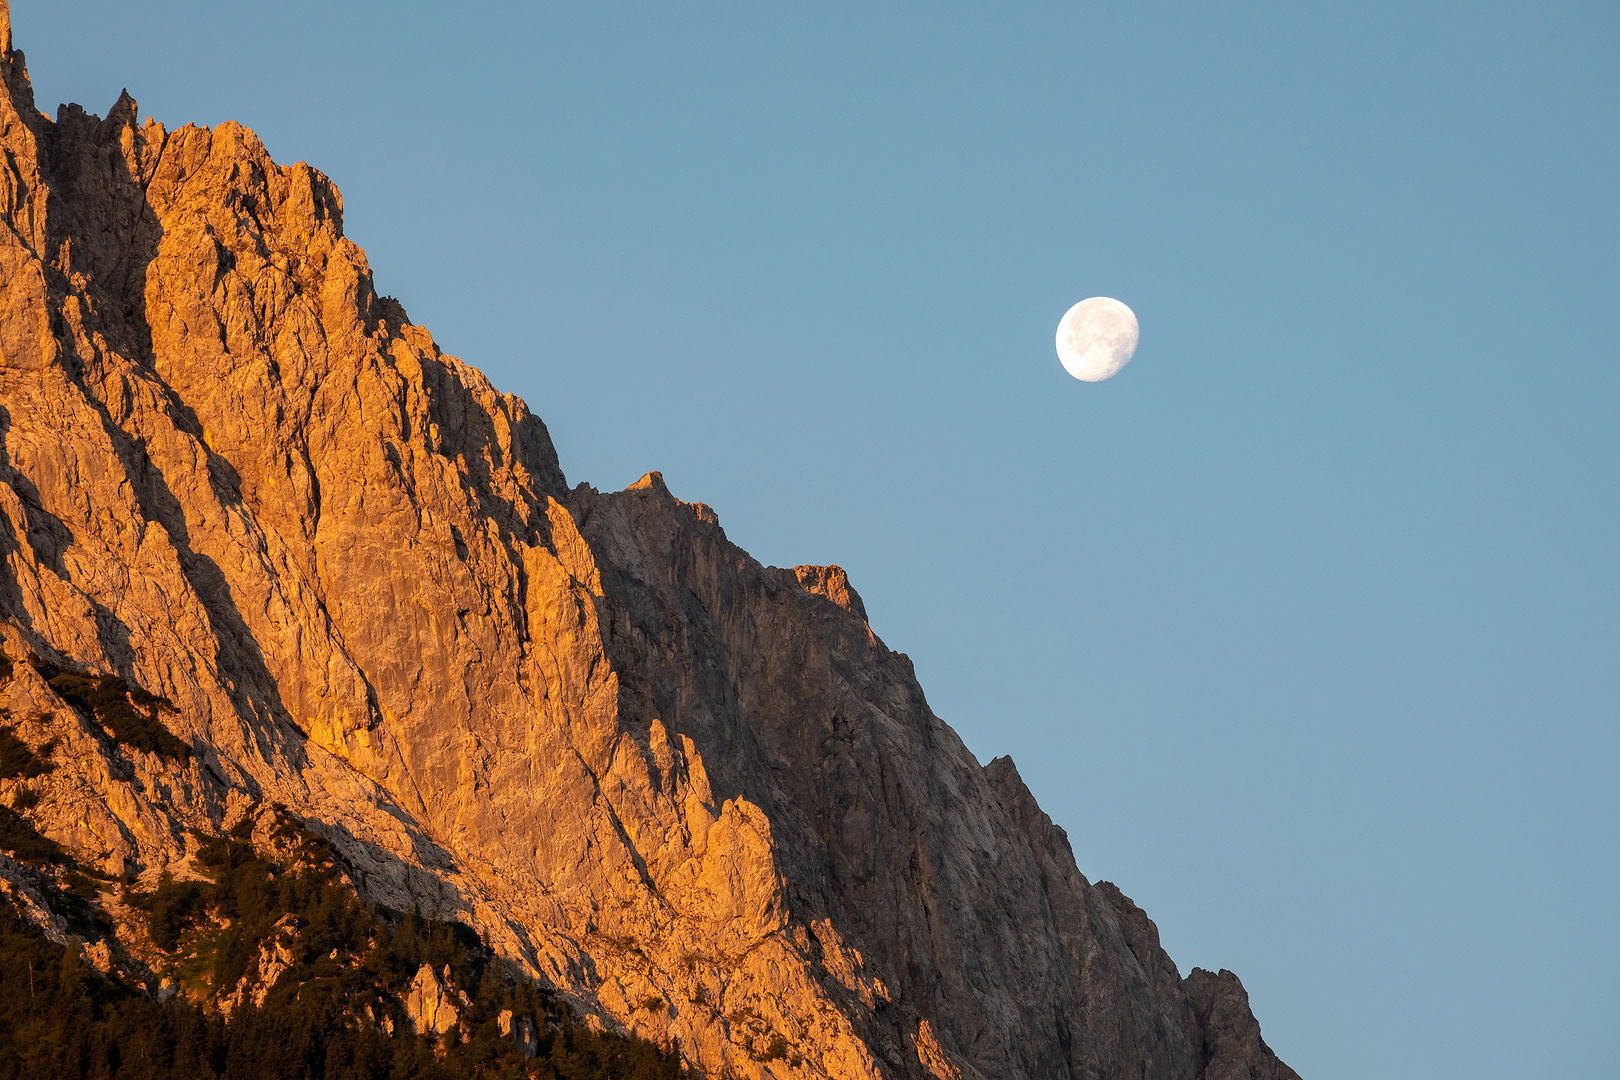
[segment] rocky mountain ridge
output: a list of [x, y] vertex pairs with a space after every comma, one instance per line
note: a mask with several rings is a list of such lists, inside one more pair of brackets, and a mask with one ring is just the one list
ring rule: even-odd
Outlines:
[[[674, 1045], [708, 1076], [1289, 1079], [1262, 1039], [1234, 975], [1178, 974], [1145, 914], [1111, 884], [1091, 885], [1007, 758], [982, 766], [928, 706], [908, 660], [870, 632], [861, 600], [838, 567], [765, 568], [729, 542], [710, 508], [676, 499], [655, 472], [620, 493], [568, 486], [543, 423], [375, 292], [364, 253], [342, 235], [342, 197], [315, 168], [275, 165], [251, 130], [142, 124], [127, 93], [101, 119], [72, 104], [41, 115], [7, 29], [0, 64], [0, 222], [0, 645], [15, 663], [0, 698], [19, 741], [55, 747], [52, 773], [0, 780], [0, 795], [85, 866], [150, 885], [259, 802], [281, 803], [340, 852], [367, 900], [474, 926], [514, 972], [557, 988], [604, 1022]], [[118, 677], [129, 705], [185, 745], [183, 756], [120, 740], [25, 657], [66, 671]]]

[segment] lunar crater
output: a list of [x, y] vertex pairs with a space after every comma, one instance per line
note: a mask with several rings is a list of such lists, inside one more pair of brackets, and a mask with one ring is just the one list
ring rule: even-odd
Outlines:
[[1132, 357], [1139, 341], [1139, 324], [1132, 310], [1122, 302], [1108, 297], [1092, 297], [1079, 302], [1069, 309], [1060, 322], [1056, 336], [1057, 354], [1064, 367], [1074, 378], [1090, 383], [1112, 378]]

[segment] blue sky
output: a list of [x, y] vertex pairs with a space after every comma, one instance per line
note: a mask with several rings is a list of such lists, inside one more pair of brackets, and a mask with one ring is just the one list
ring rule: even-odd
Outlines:
[[[913, 657], [932, 704], [983, 760], [1009, 752], [1093, 879], [1113, 879], [1151, 913], [1177, 962], [1239, 972], [1271, 1045], [1307, 1079], [1606, 1077], [1620, 1001], [1620, 572], [1620, 344], [1620, 9], [1601, 3], [1102, 5], [602, 5], [250, 4], [21, 2], [12, 16], [43, 106], [70, 99], [103, 114], [124, 86], [165, 123], [240, 121], [256, 129], [280, 162], [307, 159], [334, 177], [382, 291], [547, 420], [570, 479], [614, 489], [657, 467], [678, 496], [714, 505], [731, 537], [766, 563], [837, 562], [849, 570], [881, 636]], [[1106, 384], [1069, 380], [1053, 355], [1053, 329], [1069, 304], [1098, 293], [1124, 299], [1142, 322], [1137, 358]]]

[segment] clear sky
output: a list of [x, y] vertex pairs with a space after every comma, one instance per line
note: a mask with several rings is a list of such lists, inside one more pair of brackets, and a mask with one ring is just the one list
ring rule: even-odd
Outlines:
[[[381, 290], [546, 419], [570, 479], [614, 489], [657, 467], [678, 496], [714, 505], [731, 537], [766, 563], [836, 562], [847, 568], [884, 640], [913, 657], [932, 704], [983, 760], [1009, 752], [1093, 879], [1112, 879], [1151, 913], [1177, 962], [1239, 972], [1271, 1045], [1308, 1080], [1612, 1078], [1620, 980], [1620, 14], [1611, 2], [1272, 4], [467, 4], [16, 1], [13, 22], [44, 106], [71, 99], [103, 114], [124, 86], [165, 123], [244, 121], [283, 163], [306, 158], [335, 178]], [[1126, 301], [1142, 323], [1136, 359], [1110, 382], [1083, 385], [1063, 373], [1052, 340], [1065, 308], [1098, 293]]]

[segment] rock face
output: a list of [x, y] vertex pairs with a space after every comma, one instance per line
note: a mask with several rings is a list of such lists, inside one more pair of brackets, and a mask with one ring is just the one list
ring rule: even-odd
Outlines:
[[[466, 1001], [457, 999], [429, 964], [423, 964], [418, 971], [405, 1004], [407, 1014], [416, 1031], [443, 1034], [456, 1027], [460, 1019], [462, 1009], [466, 1007]], [[443, 974], [448, 979], [448, 967]]]
[[[621, 493], [567, 486], [543, 423], [375, 292], [364, 254], [343, 236], [340, 194], [316, 169], [275, 164], [249, 129], [142, 125], [127, 94], [101, 119], [71, 105], [41, 116], [8, 30], [0, 72], [0, 222], [0, 637], [14, 669], [0, 696], [19, 738], [33, 746], [57, 739], [55, 773], [0, 783], [0, 798], [40, 797], [29, 818], [84, 863], [147, 878], [184, 863], [196, 840], [256, 798], [282, 802], [344, 851], [369, 898], [471, 923], [519, 970], [552, 983], [609, 1023], [677, 1043], [709, 1075], [869, 1078], [1285, 1078], [1231, 973], [1179, 975], [1146, 916], [1111, 884], [1091, 885], [1007, 758], [983, 767], [929, 708], [908, 660], [870, 632], [861, 600], [838, 567], [765, 568], [729, 542], [709, 507], [675, 499], [655, 472]], [[28, 655], [67, 670], [112, 674], [173, 704], [160, 719], [193, 750], [188, 760], [111, 742], [92, 714], [55, 691]], [[454, 1008], [424, 967], [420, 1024]]]

